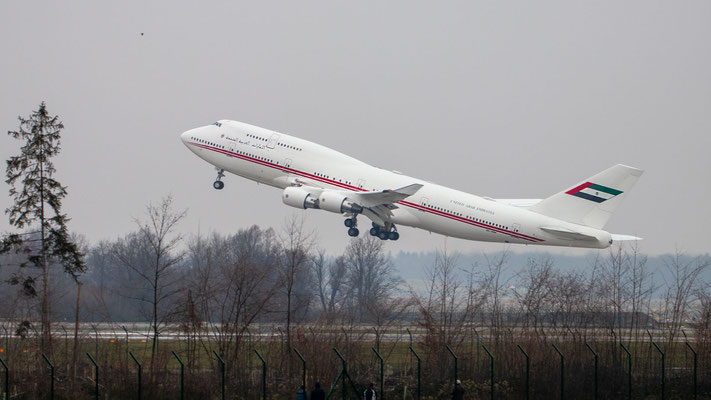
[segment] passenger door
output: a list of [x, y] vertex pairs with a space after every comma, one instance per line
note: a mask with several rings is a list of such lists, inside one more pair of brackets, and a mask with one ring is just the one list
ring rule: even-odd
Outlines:
[[268, 139], [267, 148], [272, 149], [274, 149], [276, 144], [278, 141], [280, 137], [280, 135], [275, 133]]

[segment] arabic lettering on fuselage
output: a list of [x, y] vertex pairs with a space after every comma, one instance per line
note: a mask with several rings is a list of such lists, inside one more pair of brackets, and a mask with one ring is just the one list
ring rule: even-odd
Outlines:
[[481, 212], [493, 215], [495, 214], [495, 212], [484, 208], [479, 207], [459, 201], [455, 200], [450, 200], [450, 202], [456, 205], [464, 207]]

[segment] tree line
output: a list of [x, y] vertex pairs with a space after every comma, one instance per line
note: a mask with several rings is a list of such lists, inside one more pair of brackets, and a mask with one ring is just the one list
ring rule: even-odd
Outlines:
[[[74, 325], [73, 363], [76, 370], [80, 323], [139, 321], [150, 325], [150, 372], [165, 371], [166, 360], [158, 345], [176, 331], [189, 339], [185, 348], [189, 365], [195, 365], [216, 346], [227, 363], [244, 364], [252, 347], [252, 333], [270, 325], [279, 329], [277, 359], [283, 382], [292, 383], [297, 374], [292, 350], [296, 347], [339, 344], [346, 354], [357, 358], [359, 343], [367, 343], [372, 332], [374, 346], [390, 360], [402, 360], [397, 345], [405, 342], [404, 327], [417, 331], [417, 346], [427, 356], [428, 378], [435, 382], [445, 381], [449, 356], [443, 348], [468, 349], [474, 358], [474, 343], [488, 343], [492, 349], [503, 349], [522, 339], [542, 349], [552, 342], [587, 343], [603, 335], [615, 341], [639, 341], [650, 329], [673, 349], [675, 341], [691, 327], [701, 354], [709, 354], [711, 343], [711, 286], [702, 277], [711, 265], [709, 256], [687, 257], [681, 252], [666, 258], [664, 271], [650, 271], [646, 257], [635, 247], [615, 247], [577, 270], [564, 272], [557, 269], [549, 256], [530, 257], [525, 264], [512, 265], [509, 250], [485, 256], [483, 263], [461, 263], [459, 254], [439, 249], [433, 263], [426, 267], [422, 285], [413, 286], [400, 278], [381, 240], [371, 237], [353, 238], [340, 255], [321, 249], [316, 233], [307, 229], [301, 218], [292, 215], [278, 229], [253, 226], [233, 232], [185, 235], [180, 225], [186, 214], [170, 196], [148, 204], [142, 216], [136, 219], [134, 230], [118, 238], [95, 243], [69, 232], [60, 206], [68, 190], [55, 180], [51, 158], [59, 153], [61, 122], [42, 105], [28, 118], [20, 118], [20, 128], [8, 134], [24, 142], [19, 155], [8, 160], [6, 174], [14, 204], [6, 212], [16, 232], [3, 234], [0, 250], [1, 317], [16, 336], [36, 343], [38, 350], [52, 355], [57, 335], [53, 323], [62, 322], [62, 327]], [[309, 343], [305, 331], [314, 327], [322, 339]], [[253, 379], [235, 375], [235, 384], [253, 385]], [[661, 287], [653, 277], [656, 272], [665, 275]], [[477, 375], [472, 361], [470, 375]]]

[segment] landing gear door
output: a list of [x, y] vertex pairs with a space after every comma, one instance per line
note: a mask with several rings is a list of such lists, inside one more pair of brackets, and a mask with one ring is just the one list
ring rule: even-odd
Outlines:
[[280, 137], [280, 135], [275, 133], [268, 139], [267, 148], [272, 149], [274, 149], [276, 144], [278, 141]]

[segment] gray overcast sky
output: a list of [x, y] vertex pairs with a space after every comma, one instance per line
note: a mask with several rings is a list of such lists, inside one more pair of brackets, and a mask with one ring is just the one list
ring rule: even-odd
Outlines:
[[[181, 226], [185, 232], [231, 232], [251, 224], [279, 227], [294, 210], [281, 204], [281, 192], [230, 175], [222, 192], [213, 191], [214, 168], [191, 154], [179, 140], [180, 132], [221, 119], [238, 120], [312, 140], [374, 164], [476, 194], [502, 198], [540, 198], [552, 194], [617, 162], [647, 170], [607, 227], [612, 232], [643, 236], [642, 250], [652, 254], [682, 250], [701, 254], [710, 251], [711, 189], [711, 2], [604, 1], [580, 2], [567, 0], [544, 2], [366, 2], [191, 2], [3, 1], [0, 6], [0, 128], [4, 131], [17, 129], [17, 115], [27, 116], [43, 99], [64, 122], [63, 151], [56, 160], [59, 179], [70, 188], [64, 209], [72, 217], [71, 228], [93, 241], [114, 238], [135, 228], [131, 218], [142, 214], [146, 204], [172, 192], [178, 206], [188, 208], [189, 216]], [[341, 252], [348, 239], [339, 215], [308, 210], [307, 223], [317, 229], [323, 245], [332, 253]], [[401, 240], [387, 245], [393, 251], [429, 250], [443, 245], [443, 237], [403, 228]], [[468, 252], [501, 249], [495, 245], [448, 239], [447, 246]], [[0, 159], [18, 153], [19, 142], [0, 134]], [[0, 220], [0, 232], [10, 229], [5, 215]], [[1, 195], [0, 208], [8, 208], [10, 197]]]

